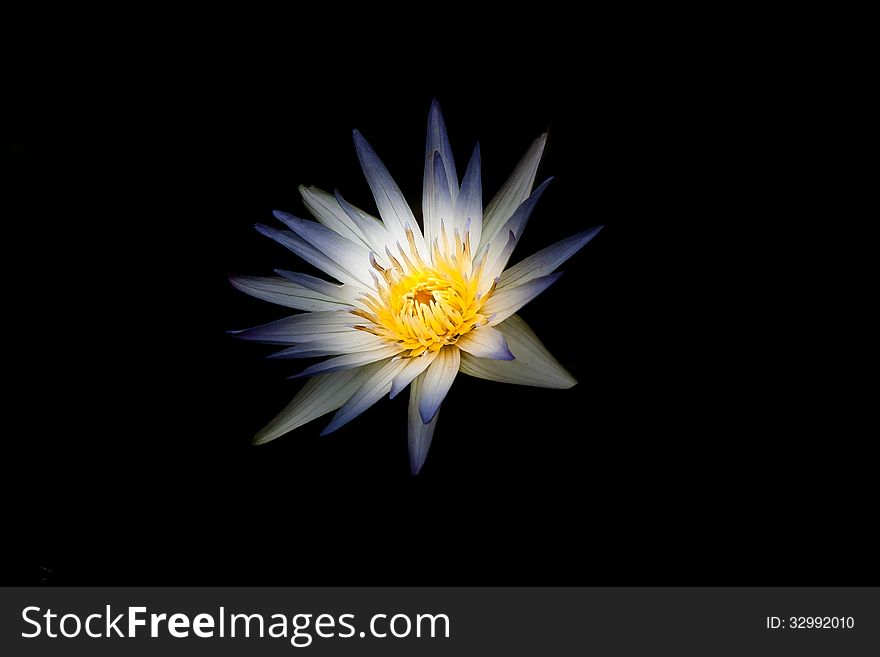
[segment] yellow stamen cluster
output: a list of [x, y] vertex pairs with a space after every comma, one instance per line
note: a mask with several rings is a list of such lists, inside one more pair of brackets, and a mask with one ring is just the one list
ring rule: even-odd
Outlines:
[[378, 275], [374, 273], [375, 291], [362, 296], [360, 300], [365, 309], [355, 309], [352, 313], [368, 321], [368, 325], [359, 325], [354, 327], [369, 332], [393, 342], [409, 352], [401, 355], [412, 358], [428, 351], [436, 352], [444, 346], [453, 344], [461, 337], [476, 327], [487, 323], [489, 318], [481, 313], [482, 306], [494, 290], [494, 282], [489, 290], [482, 294], [479, 289], [485, 262], [485, 255], [474, 264], [471, 249], [469, 231], [465, 230], [464, 240], [456, 228], [451, 245], [442, 222], [440, 234], [431, 247], [431, 263], [426, 263], [419, 253], [411, 230], [407, 229], [408, 251], [397, 243], [399, 259], [386, 247], [386, 254], [391, 267], [383, 268], [371, 254], [371, 263]]

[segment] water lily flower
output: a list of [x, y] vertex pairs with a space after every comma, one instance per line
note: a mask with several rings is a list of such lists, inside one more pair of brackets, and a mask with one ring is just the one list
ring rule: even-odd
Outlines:
[[507, 182], [487, 206], [483, 207], [480, 148], [475, 148], [460, 184], [442, 115], [435, 100], [429, 114], [420, 225], [396, 183], [362, 134], [353, 132], [357, 154], [378, 209], [379, 219], [350, 204], [337, 192], [333, 195], [312, 187], [299, 187], [305, 205], [317, 221], [305, 220], [278, 210], [274, 214], [288, 230], [258, 224], [256, 228], [335, 280], [331, 281], [300, 273], [276, 269], [277, 277], [232, 276], [230, 281], [238, 289], [257, 298], [305, 312], [235, 333], [239, 338], [284, 346], [276, 358], [330, 357], [307, 367], [294, 377], [310, 377], [288, 406], [253, 438], [256, 444], [266, 443], [332, 411], [336, 411], [322, 436], [348, 423], [389, 393], [392, 398], [409, 387], [408, 439], [411, 471], [416, 475], [423, 466], [437, 424], [440, 406], [459, 372], [494, 381], [549, 388], [569, 388], [577, 382], [547, 350], [517, 312], [559, 278], [556, 269], [594, 237], [602, 226], [586, 230], [541, 250], [507, 269], [508, 262], [549, 179], [533, 190], [536, 171], [544, 149], [546, 134], [532, 144]]

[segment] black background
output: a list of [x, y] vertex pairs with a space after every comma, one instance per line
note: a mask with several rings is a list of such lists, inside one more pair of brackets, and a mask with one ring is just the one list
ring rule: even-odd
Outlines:
[[[7, 571], [10, 581], [98, 584], [508, 584], [852, 582], [866, 555], [867, 463], [856, 435], [835, 412], [797, 396], [791, 383], [809, 370], [786, 316], [814, 272], [793, 281], [788, 263], [800, 250], [780, 239], [799, 212], [786, 208], [791, 139], [790, 78], [748, 50], [713, 52], [711, 36], [686, 43], [654, 32], [646, 18], [576, 25], [559, 15], [550, 25], [523, 19], [518, 25], [415, 23], [411, 32], [348, 21], [344, 29], [313, 16], [281, 27], [281, 34], [164, 25], [129, 44], [126, 30], [97, 45], [84, 38], [68, 48], [31, 44], [11, 58], [2, 119], [10, 309], [7, 317], [11, 419], [4, 449]], [[539, 180], [554, 175], [514, 259], [585, 228], [604, 223], [604, 231], [563, 267], [567, 274], [521, 314], [580, 383], [569, 391], [550, 391], [494, 384], [460, 375], [445, 404], [423, 473], [411, 478], [406, 457], [406, 398], [381, 402], [337, 433], [320, 439], [321, 419], [259, 449], [247, 442], [294, 394], [298, 383], [285, 381], [301, 364], [262, 360], [272, 349], [235, 341], [224, 332], [281, 317], [285, 310], [236, 293], [226, 281], [230, 273], [266, 275], [275, 267], [308, 271], [293, 255], [252, 230], [277, 208], [303, 215], [297, 184], [334, 188], [365, 209], [373, 207], [350, 140], [355, 127], [372, 143], [416, 209], [420, 201], [425, 122], [432, 97], [442, 104], [460, 174], [476, 140], [482, 144], [484, 196], [492, 196], [534, 137], [550, 129]]]

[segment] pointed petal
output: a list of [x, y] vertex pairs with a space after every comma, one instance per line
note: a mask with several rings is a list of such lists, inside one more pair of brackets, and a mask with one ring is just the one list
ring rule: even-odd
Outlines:
[[504, 336], [501, 332], [490, 326], [482, 326], [471, 331], [460, 338], [456, 344], [460, 349], [476, 357], [501, 360], [513, 360], [515, 356], [511, 353]]
[[447, 346], [440, 349], [437, 356], [425, 372], [419, 405], [422, 421], [427, 424], [434, 418], [450, 388], [458, 372], [460, 360], [460, 353], [458, 348], [454, 346]]
[[241, 339], [261, 342], [269, 344], [295, 344], [342, 334], [357, 334], [363, 332], [352, 329], [352, 324], [358, 319], [346, 311], [327, 311], [298, 314], [248, 329], [232, 331], [228, 332]]
[[501, 232], [505, 229], [512, 231], [519, 239], [522, 235], [534, 209], [548, 185], [553, 181], [553, 177], [549, 177], [530, 194], [516, 209], [509, 219], [504, 225]]
[[475, 248], [480, 244], [482, 229], [482, 200], [481, 177], [481, 160], [479, 143], [474, 150], [463, 179], [460, 192], [456, 202], [455, 213], [462, 228], [467, 224], [467, 220], [470, 219], [470, 236], [471, 244]]
[[372, 364], [365, 367], [316, 376], [307, 381], [288, 405], [254, 437], [253, 444], [263, 444], [295, 429], [310, 421], [342, 406], [382, 365]]
[[393, 242], [383, 223], [361, 211], [344, 200], [340, 193], [336, 190], [335, 195], [335, 199], [337, 203], [353, 223], [364, 236], [366, 243], [372, 251], [378, 254], [384, 253], [384, 249]]
[[499, 290], [512, 286], [520, 285], [551, 273], [579, 250], [587, 243], [601, 230], [602, 226], [598, 226], [569, 237], [539, 251], [521, 261], [501, 274], [498, 285]]
[[346, 304], [351, 305], [362, 293], [367, 291], [366, 287], [349, 284], [345, 285], [335, 284], [306, 274], [279, 269], [274, 271], [285, 279], [302, 287], [308, 289]]
[[314, 246], [292, 231], [283, 231], [262, 224], [258, 224], [254, 227], [262, 234], [277, 242], [330, 276], [343, 283], [348, 283], [362, 285], [363, 283]]
[[404, 389], [432, 363], [437, 356], [437, 352], [429, 352], [427, 351], [416, 357], [408, 359], [407, 365], [393, 380], [389, 398], [394, 398]]
[[324, 226], [362, 246], [368, 246], [363, 234], [339, 205], [332, 195], [313, 186], [307, 187], [301, 185], [299, 189], [304, 203], [314, 217]]
[[539, 387], [563, 389], [573, 387], [577, 382], [549, 352], [522, 318], [514, 314], [496, 327], [505, 337], [508, 345], [516, 359], [512, 361], [489, 360], [463, 353], [460, 368], [463, 373], [473, 376], [499, 382]]
[[446, 176], [446, 172], [442, 162], [442, 158], [439, 152], [435, 152], [433, 169], [435, 178], [434, 185], [435, 194], [433, 210], [437, 227], [442, 219], [445, 223], [447, 230], [451, 232], [458, 225], [455, 221], [454, 207], [449, 185]]
[[[487, 272], [491, 278], [498, 276], [503, 270], [523, 233], [533, 211], [537, 203], [553, 178], [551, 177], [545, 181], [520, 205], [491, 242], [488, 260], [492, 265]], [[514, 234], [514, 241], [512, 245], [508, 244], [510, 234]]]
[[394, 356], [401, 352], [400, 346], [390, 345], [366, 351], [345, 354], [321, 362], [308, 367], [304, 371], [289, 378], [298, 378], [355, 368]]
[[428, 122], [425, 157], [425, 163], [422, 206], [423, 212], [424, 234], [426, 242], [430, 245], [439, 232], [439, 216], [435, 208], [436, 195], [438, 191], [435, 186], [434, 153], [439, 153], [442, 159], [445, 179], [450, 186], [449, 191], [450, 197], [454, 202], [458, 195], [458, 178], [444, 120], [438, 103], [435, 99], [431, 105]]
[[426, 157], [430, 156], [437, 152], [441, 155], [445, 172], [445, 177], [449, 182], [451, 195], [454, 201], [458, 193], [458, 177], [445, 123], [439, 104], [435, 98], [432, 102], [429, 114], [427, 139], [426, 144]]
[[[326, 356], [332, 356], [378, 349], [389, 344], [385, 340], [365, 331], [360, 331], [349, 327], [346, 331], [329, 332], [322, 335], [294, 336], [293, 341], [296, 345], [270, 355], [269, 358], [304, 358]], [[291, 342], [280, 342], [280, 344], [291, 344]]]
[[423, 237], [410, 208], [400, 190], [375, 152], [358, 130], [353, 133], [357, 153], [364, 173], [373, 195], [382, 220], [394, 239], [405, 243], [405, 228], [410, 226], [416, 236], [417, 244]]
[[546, 140], [546, 134], [542, 134], [531, 146], [510, 177], [486, 208], [484, 213], [483, 232], [481, 246], [494, 238], [516, 209], [530, 194]]
[[383, 364], [379, 370], [363, 384], [339, 410], [328, 425], [320, 434], [326, 435], [338, 429], [362, 413], [382, 397], [389, 392], [393, 378], [405, 365], [404, 359], [381, 361]]
[[273, 215], [288, 226], [291, 230], [316, 248], [353, 277], [363, 284], [369, 284], [369, 249], [361, 243], [356, 243], [351, 240], [316, 222], [304, 220], [284, 212], [275, 210]]
[[421, 391], [422, 375], [414, 380], [411, 386], [408, 413], [408, 442], [411, 471], [413, 475], [417, 475], [422, 467], [429, 451], [439, 415], [439, 410], [430, 422], [426, 424], [422, 420], [419, 409], [421, 397]]
[[501, 244], [501, 235], [497, 236], [495, 241], [492, 244], [487, 255], [487, 265], [484, 269], [482, 277], [479, 283], [479, 289], [485, 290], [504, 268], [517, 244], [517, 237], [511, 230], [507, 230], [507, 239], [503, 246], [499, 248]]
[[231, 284], [237, 289], [253, 297], [290, 308], [309, 311], [322, 311], [340, 309], [341, 303], [336, 299], [330, 298], [280, 278], [272, 277], [242, 276], [233, 275], [229, 277]]
[[515, 287], [509, 287], [503, 290], [496, 290], [492, 297], [483, 306], [482, 313], [493, 316], [488, 325], [494, 326], [505, 320], [541, 293], [561, 276], [561, 271], [557, 273], [532, 280], [522, 285]]

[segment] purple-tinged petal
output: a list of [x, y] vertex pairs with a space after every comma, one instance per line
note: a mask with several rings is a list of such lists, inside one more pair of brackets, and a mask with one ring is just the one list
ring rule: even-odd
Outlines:
[[368, 263], [368, 257], [369, 249], [362, 244], [353, 242], [330, 229], [316, 222], [304, 220], [285, 212], [275, 210], [273, 215], [284, 223], [295, 233], [312, 245], [363, 284], [369, 284]]
[[357, 352], [374, 350], [388, 344], [386, 341], [370, 333], [353, 329], [349, 327], [347, 331], [342, 330], [317, 336], [308, 336], [307, 340], [298, 335], [293, 346], [270, 355], [269, 358], [304, 358], [341, 355]]
[[[492, 242], [487, 262], [492, 263], [489, 273], [493, 279], [503, 271], [516, 244], [521, 237], [537, 203], [553, 178], [551, 177], [542, 183], [516, 210]], [[515, 240], [513, 248], [507, 250], [507, 244], [509, 237], [509, 233], [513, 233]], [[506, 257], [500, 258], [499, 256], [502, 252], [506, 252]]]
[[344, 200], [338, 190], [335, 193], [335, 199], [339, 206], [356, 226], [364, 236], [367, 244], [371, 250], [377, 253], [382, 253], [386, 245], [391, 244], [391, 239], [387, 229], [383, 223], [369, 216], [365, 216], [361, 211]]
[[392, 381], [394, 377], [406, 363], [402, 360], [388, 360], [370, 379], [365, 382], [339, 410], [325, 429], [321, 432], [322, 436], [331, 433], [349, 422], [362, 413], [390, 391]]
[[400, 354], [401, 350], [398, 346], [390, 345], [367, 351], [346, 354], [329, 359], [313, 365], [307, 368], [302, 372], [287, 378], [293, 379], [355, 368]]
[[536, 297], [560, 277], [563, 273], [557, 273], [532, 280], [522, 285], [514, 287], [509, 287], [503, 290], [497, 290], [486, 302], [482, 310], [483, 314], [493, 316], [489, 323], [493, 326], [499, 324], [516, 312], [530, 301]]
[[483, 232], [481, 245], [489, 242], [494, 238], [521, 203], [530, 195], [538, 167], [542, 156], [547, 135], [543, 133], [531, 146], [516, 168], [511, 176], [485, 209], [484, 215]]
[[447, 346], [440, 349], [437, 356], [424, 373], [422, 381], [421, 396], [419, 407], [420, 414], [423, 422], [427, 424], [434, 418], [450, 388], [458, 372], [460, 360], [459, 348], [452, 346]]
[[292, 231], [283, 231], [258, 223], [255, 227], [257, 231], [282, 245], [306, 261], [342, 283], [363, 285], [363, 283], [314, 246]]
[[501, 274], [498, 285], [499, 290], [507, 287], [520, 285], [534, 279], [551, 273], [583, 247], [601, 230], [602, 226], [598, 226], [569, 237], [543, 249], [526, 258]]
[[474, 329], [460, 338], [456, 344], [460, 349], [477, 357], [498, 360], [511, 360], [515, 358], [509, 347], [503, 334], [491, 326], [482, 326]]
[[269, 344], [291, 345], [344, 334], [354, 334], [363, 333], [350, 328], [356, 318], [347, 311], [334, 310], [330, 311], [298, 314], [248, 329], [229, 331], [230, 334], [241, 339]]
[[428, 122], [426, 145], [422, 207], [423, 213], [424, 233], [427, 244], [431, 244], [439, 232], [439, 216], [436, 210], [436, 200], [438, 191], [435, 185], [434, 154], [439, 153], [442, 159], [445, 180], [449, 186], [449, 196], [454, 202], [458, 195], [458, 179], [453, 156], [448, 137], [444, 120], [438, 103], [435, 99], [431, 105]]
[[468, 219], [470, 219], [470, 239], [472, 247], [475, 251], [480, 243], [483, 219], [482, 204], [481, 173], [481, 160], [479, 143], [474, 150], [462, 181], [460, 193], [456, 201], [455, 213], [462, 228], [466, 225]]
[[287, 280], [302, 287], [309, 289], [321, 294], [335, 299], [343, 303], [352, 304], [365, 289], [363, 286], [347, 285], [340, 285], [326, 281], [310, 275], [279, 269], [275, 269], [275, 273]]
[[549, 352], [522, 318], [514, 314], [495, 328], [504, 334], [510, 349], [516, 358], [512, 361], [504, 361], [479, 358], [466, 353], [462, 353], [460, 368], [464, 374], [497, 382], [548, 388], [563, 389], [573, 387], [577, 382]]
[[417, 236], [417, 241], [422, 238], [421, 232], [416, 222], [411, 210], [399, 188], [375, 152], [359, 131], [355, 130], [353, 134], [358, 157], [366, 178], [374, 197], [377, 207], [387, 229], [396, 240], [405, 240], [405, 230], [409, 225]]
[[421, 399], [421, 385], [424, 374], [413, 381], [410, 391], [410, 395], [408, 411], [408, 445], [411, 471], [414, 476], [420, 472], [428, 453], [439, 416], [439, 411], [435, 413], [433, 419], [427, 424], [423, 422], [419, 408]]
[[433, 362], [436, 357], [437, 353], [425, 351], [420, 355], [409, 359], [405, 368], [393, 379], [390, 395], [391, 400], [395, 397], [403, 390]]
[[433, 171], [434, 173], [434, 187], [435, 193], [434, 206], [435, 228], [439, 226], [441, 220], [444, 222], [448, 231], [452, 231], [456, 227], [453, 202], [450, 192], [445, 169], [442, 163], [442, 158], [439, 152], [435, 152], [433, 157], [434, 161]]
[[271, 277], [243, 276], [233, 275], [228, 278], [236, 289], [256, 298], [290, 308], [309, 311], [326, 311], [340, 309], [340, 301], [334, 298], [330, 298], [280, 278]]
[[332, 195], [313, 186], [307, 187], [300, 185], [299, 190], [304, 203], [311, 213], [321, 224], [361, 246], [367, 246], [362, 233], [338, 204]]

